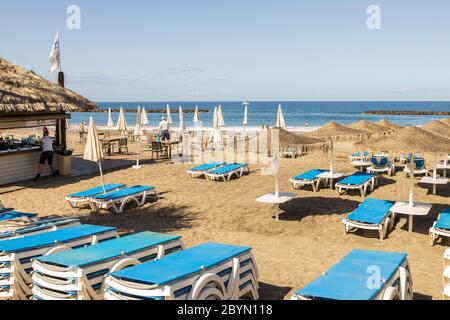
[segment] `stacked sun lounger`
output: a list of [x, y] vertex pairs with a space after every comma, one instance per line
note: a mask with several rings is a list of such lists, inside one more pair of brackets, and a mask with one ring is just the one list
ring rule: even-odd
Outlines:
[[394, 206], [394, 202], [376, 199], [368, 198], [354, 211], [346, 218], [342, 221], [345, 225], [345, 232], [346, 234], [351, 231], [359, 229], [371, 230], [375, 230], [379, 232], [380, 241], [383, 241], [387, 234], [387, 232], [393, 228], [395, 219], [395, 215], [389, 210]]
[[36, 214], [18, 212], [12, 210], [3, 210], [0, 214], [0, 232], [4, 232], [16, 229], [34, 222], [38, 219], [38, 215]]
[[126, 205], [133, 202], [139, 207], [145, 204], [149, 195], [159, 200], [159, 197], [155, 187], [151, 186], [143, 186], [140, 185], [136, 186], [123, 188], [117, 191], [95, 195], [87, 198], [89, 204], [93, 210], [98, 211], [102, 209], [108, 210], [113, 209], [115, 213], [122, 213], [124, 210]]
[[106, 288], [105, 299], [112, 300], [143, 300], [147, 299], [168, 300], [205, 300], [209, 299], [226, 300], [236, 300], [242, 298], [258, 299], [258, 272], [251, 248], [214, 243], [207, 243], [172, 254], [160, 260], [149, 262], [109, 274], [106, 279]]
[[314, 192], [318, 191], [320, 186], [319, 185], [320, 178], [318, 176], [327, 171], [325, 170], [312, 169], [312, 170], [306, 172], [290, 179], [291, 184], [293, 189], [299, 189], [304, 186], [309, 185], [313, 186], [312, 187]]
[[232, 164], [226, 164], [218, 168], [206, 171], [205, 175], [208, 179], [213, 180], [226, 182], [230, 181], [232, 177], [241, 178], [245, 172], [249, 173], [250, 170], [247, 164], [241, 163], [236, 163]]
[[340, 196], [343, 190], [360, 190], [361, 196], [365, 197], [369, 188], [372, 192], [377, 184], [378, 186], [378, 180], [377, 175], [374, 174], [358, 172], [342, 180], [336, 184], [336, 188]]
[[411, 272], [407, 258], [407, 254], [376, 251], [358, 250], [353, 250], [350, 254], [316, 280], [312, 282], [299, 291], [293, 296], [292, 300], [412, 300], [413, 296]]
[[74, 227], [35, 235], [26, 237], [0, 241], [0, 299], [27, 299], [31, 294], [31, 283], [32, 259], [72, 248], [78, 248], [99, 243], [100, 242], [112, 239], [117, 237], [116, 228], [96, 226], [92, 225], [82, 225]]
[[193, 178], [197, 178], [205, 176], [205, 175], [207, 171], [217, 169], [227, 164], [223, 162], [213, 162], [211, 163], [204, 164], [188, 170], [187, 169], [187, 173]]
[[368, 173], [377, 173], [375, 174], [385, 173], [391, 176], [394, 175], [395, 171], [395, 164], [394, 164], [389, 160], [388, 156], [372, 156], [371, 159], [372, 166], [368, 167], [367, 170]]
[[446, 300], [450, 300], [450, 249], [447, 249], [444, 254], [444, 265], [443, 280], [444, 288], [443, 299]]
[[84, 191], [68, 195], [65, 199], [66, 199], [72, 208], [80, 207], [80, 206], [88, 204], [88, 198], [96, 196], [101, 194], [120, 190], [121, 188], [125, 187], [125, 184], [108, 184], [104, 186], [100, 186]]
[[131, 266], [162, 258], [167, 255], [184, 249], [181, 237], [149, 232], [142, 232], [102, 243], [97, 245], [79, 249], [66, 251], [35, 259], [33, 263], [33, 274], [32, 278], [33, 284], [33, 298], [39, 300], [102, 300], [104, 293], [104, 280], [107, 273], [118, 271]]
[[433, 224], [433, 226], [430, 230], [431, 241], [431, 245], [434, 245], [436, 241], [437, 241], [439, 237], [450, 237], [450, 208], [446, 208], [439, 216], [437, 221]]

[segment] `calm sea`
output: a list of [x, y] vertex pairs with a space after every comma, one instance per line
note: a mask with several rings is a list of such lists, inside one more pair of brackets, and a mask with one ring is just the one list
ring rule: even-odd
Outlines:
[[[345, 125], [363, 119], [371, 121], [377, 121], [384, 118], [400, 125], [420, 125], [432, 120], [444, 118], [440, 116], [417, 116], [363, 115], [363, 111], [376, 110], [403, 110], [426, 111], [450, 111], [450, 102], [325, 102], [307, 102], [289, 101], [282, 103], [286, 123], [289, 128], [301, 130], [306, 126], [312, 128], [319, 127], [331, 121], [335, 121]], [[172, 110], [177, 110], [181, 106], [185, 109], [194, 109], [196, 105], [211, 112], [201, 114], [202, 126], [207, 127], [211, 126], [214, 107], [220, 104], [223, 111], [226, 127], [237, 127], [242, 126], [244, 108], [241, 102], [218, 102], [98, 102], [100, 108], [116, 108], [135, 109], [139, 106], [144, 107], [148, 110], [165, 110], [168, 103]], [[263, 124], [275, 125], [278, 102], [250, 102], [249, 109], [249, 127], [259, 127]], [[90, 116], [93, 116], [97, 126], [107, 126], [107, 113], [72, 113], [71, 126], [77, 126], [83, 121], [88, 122]], [[163, 114], [148, 113], [150, 126], [157, 126]], [[132, 126], [136, 123], [136, 114], [126, 114], [127, 125]], [[193, 126], [193, 114], [185, 113], [185, 123], [188, 127]], [[172, 114], [173, 128], [179, 124], [178, 113]], [[113, 113], [113, 120], [117, 122], [118, 114]]]

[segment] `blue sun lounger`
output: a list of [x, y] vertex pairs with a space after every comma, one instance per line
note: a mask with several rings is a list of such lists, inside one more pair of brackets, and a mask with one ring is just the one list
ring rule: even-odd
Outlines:
[[412, 279], [409, 265], [406, 253], [395, 253], [378, 251], [360, 250], [354, 250], [337, 264], [317, 279], [312, 282], [299, 291], [294, 295], [293, 300], [413, 300]]
[[384, 156], [372, 156], [371, 159], [372, 166], [368, 167], [367, 170], [368, 173], [374, 173], [376, 174], [385, 173], [391, 176], [394, 175], [395, 171], [395, 165], [389, 160], [388, 156], [382, 155]]
[[349, 154], [349, 159], [350, 161], [363, 160], [367, 159], [369, 157], [370, 153], [366, 151], [367, 152], [360, 153], [362, 152], [357, 152], [350, 155]]
[[353, 190], [355, 189], [360, 190], [362, 198], [366, 196], [369, 186], [372, 192], [377, 184], [378, 186], [378, 177], [374, 174], [357, 172], [350, 176], [342, 180], [336, 184], [336, 188], [340, 196], [343, 190]]
[[145, 205], [148, 195], [153, 195], [157, 200], [159, 197], [155, 187], [151, 186], [142, 186], [138, 185], [138, 186], [129, 187], [121, 189], [120, 190], [104, 194], [101, 194], [88, 198], [88, 202], [93, 210], [98, 211], [101, 209], [108, 209], [112, 208], [116, 213], [122, 213], [126, 205], [130, 202], [135, 202], [139, 207]]
[[79, 207], [82, 204], [86, 204], [88, 203], [87, 198], [95, 196], [104, 193], [104, 190], [107, 192], [117, 191], [122, 188], [126, 186], [125, 184], [107, 184], [104, 189], [102, 186], [100, 186], [81, 192], [68, 195], [65, 199], [71, 206], [73, 208]]
[[33, 221], [38, 216], [37, 214], [25, 213], [14, 211], [6, 211], [2, 213], [0, 213], [0, 225], [7, 222], [15, 220], [29, 221]]
[[291, 178], [290, 180], [293, 189], [299, 189], [304, 186], [307, 185], [312, 185], [314, 193], [315, 191], [316, 193], [319, 189], [319, 175], [325, 172], [328, 172], [325, 170], [313, 169], [304, 173]]
[[[426, 167], [426, 163], [424, 159], [422, 158], [414, 158], [414, 175], [419, 175], [423, 174], [427, 175], [429, 174], [429, 170]], [[410, 173], [411, 156], [407, 157], [406, 164], [404, 170], [405, 175], [408, 176]]]
[[433, 226], [430, 230], [430, 235], [432, 240], [431, 245], [433, 246], [440, 236], [441, 237], [450, 237], [450, 208], [447, 208], [443, 210], [443, 211], [439, 216], [437, 221], [433, 224]]
[[180, 236], [171, 235], [149, 232], [142, 232], [102, 243], [97, 245], [79, 249], [66, 251], [39, 258], [33, 261], [33, 274], [32, 278], [34, 299], [41, 300], [102, 300], [104, 295], [104, 284], [105, 276], [109, 273], [152, 260], [160, 259], [167, 255], [184, 249]]
[[248, 165], [243, 163], [236, 163], [234, 164], [227, 164], [219, 168], [214, 169], [206, 171], [205, 173], [206, 177], [210, 179], [211, 180], [218, 180], [222, 179], [225, 183], [226, 182], [230, 181], [233, 176], [237, 176], [235, 177], [240, 178], [243, 176], [245, 170], [248, 174], [250, 171]]
[[205, 300], [213, 298], [220, 300], [236, 300], [243, 297], [258, 299], [258, 274], [254, 258], [250, 247], [235, 246], [216, 243], [206, 243], [168, 256], [160, 260], [149, 262], [107, 275], [105, 299], [110, 300], [143, 300], [147, 299], [168, 300]]
[[211, 163], [203, 164], [203, 165], [187, 170], [187, 173], [191, 175], [192, 178], [204, 176], [207, 171], [215, 169], [227, 164], [224, 162], [213, 162]]
[[342, 221], [345, 226], [345, 232], [346, 234], [351, 231], [357, 229], [375, 230], [379, 231], [380, 240], [383, 241], [388, 231], [392, 229], [395, 221], [395, 215], [389, 210], [394, 206], [395, 202], [376, 199], [368, 198], [354, 211], [346, 218]]
[[22, 238], [0, 241], [0, 299], [26, 299], [32, 294], [31, 289], [31, 282], [32, 260], [42, 256], [66, 250], [70, 248], [80, 248], [85, 246], [94, 245], [100, 242], [116, 238], [117, 234], [116, 228], [91, 225], [82, 225], [74, 227], [44, 233]]

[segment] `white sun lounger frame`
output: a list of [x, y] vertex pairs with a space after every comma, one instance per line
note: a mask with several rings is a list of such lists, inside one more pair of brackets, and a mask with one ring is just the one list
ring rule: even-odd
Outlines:
[[[440, 237], [450, 237], [450, 230], [438, 228], [436, 228], [437, 221], [435, 221], [429, 231], [429, 234], [431, 238], [431, 246], [435, 246], [434, 245], [439, 238]], [[439, 217], [441, 216], [440, 214]]]
[[[0, 274], [9, 274], [9, 278], [7, 279], [0, 280], [0, 286], [9, 286], [9, 290], [5, 291], [0, 291], [0, 300], [5, 300], [9, 299], [16, 300], [27, 300], [32, 293], [31, 286], [32, 280], [31, 275], [24, 271], [32, 268], [32, 261], [22, 264], [19, 260], [26, 258], [49, 255], [55, 253], [64, 251], [74, 247], [86, 245], [94, 245], [103, 240], [119, 237], [116, 230], [112, 230], [100, 234], [77, 239], [74, 241], [66, 243], [54, 243], [54, 245], [30, 250], [18, 253], [0, 253]], [[10, 265], [4, 265], [5, 263]]]
[[[414, 175], [424, 175], [428, 176], [429, 175], [429, 171], [425, 166], [424, 168], [418, 169], [414, 169]], [[403, 171], [407, 177], [408, 175], [409, 177], [410, 171], [409, 165], [406, 165]]]
[[[390, 279], [386, 281], [384, 288], [380, 292], [373, 300], [413, 300], [414, 295], [413, 290], [413, 282], [409, 264], [408, 259], [406, 259]], [[291, 300], [311, 300], [306, 297], [298, 295], [294, 295]], [[399, 279], [400, 284], [398, 288], [395, 284]]]
[[[255, 300], [259, 300], [259, 295], [258, 272], [254, 257], [251, 251], [234, 257], [226, 261], [207, 270], [204, 270], [180, 279], [175, 280], [163, 286], [142, 284], [126, 281], [109, 276], [106, 279], [107, 290], [105, 294], [105, 300], [138, 300], [140, 296], [144, 298], [159, 297], [163, 297], [167, 300], [204, 300], [213, 297], [219, 300], [237, 300], [247, 296]], [[175, 298], [174, 292], [189, 286], [193, 286], [190, 291]], [[219, 277], [219, 273], [229, 268], [233, 268], [231, 272]], [[241, 268], [240, 265], [245, 260], [250, 260], [252, 261]], [[239, 276], [245, 273], [248, 273], [242, 278]], [[244, 284], [248, 284], [242, 288], [239, 287]], [[228, 286], [224, 285], [228, 280]]]
[[378, 181], [378, 177], [375, 175], [374, 177], [362, 184], [358, 185], [348, 185], [337, 182], [335, 186], [339, 196], [342, 194], [342, 190], [360, 190], [361, 195], [364, 199], [367, 195], [367, 191], [370, 186], [370, 191], [373, 192], [375, 188], [376, 185], [377, 187], [379, 183]]
[[[86, 267], [70, 267], [66, 268], [42, 263], [36, 260], [32, 263], [33, 271], [32, 279], [33, 283], [32, 293], [36, 298], [44, 300], [103, 300], [104, 296], [105, 286], [104, 280], [106, 276], [103, 274], [95, 278], [87, 279], [88, 275], [102, 270], [109, 269], [108, 273], [119, 271], [131, 266], [137, 265], [141, 263], [139, 259], [155, 254], [156, 256], [155, 260], [163, 259], [166, 252], [177, 248], [184, 250], [184, 246], [181, 238], [136, 252], [129, 256], [123, 255], [122, 257], [100, 262]], [[95, 290], [91, 285], [104, 281], [99, 290]], [[66, 293], [67, 292], [72, 292], [72, 294]]]
[[380, 224], [365, 223], [347, 219], [349, 218], [345, 218], [341, 221], [345, 226], [345, 235], [357, 229], [374, 230], [379, 232], [379, 237], [382, 242], [385, 238], [388, 232], [392, 230], [394, 226], [395, 220], [395, 213], [389, 212]]
[[[88, 199], [90, 197], [78, 197], [66, 196], [65, 199], [73, 209], [78, 208], [82, 206], [82, 204], [87, 205], [89, 204]], [[122, 187], [107, 191], [110, 192], [119, 191]]]
[[311, 185], [313, 189], [314, 192], [318, 192], [320, 188], [320, 178], [316, 177], [316, 178], [311, 180], [301, 179], [296, 179], [292, 178], [289, 180], [292, 186], [292, 188], [298, 190], [305, 186]]
[[[11, 235], [7, 237], [1, 238], [3, 237], [0, 237], [0, 241], [10, 240], [12, 239], [26, 237], [38, 234], [54, 231], [60, 230], [77, 226], [81, 225], [80, 221], [78, 219], [74, 218], [70, 218], [66, 219], [62, 218], [61, 220], [69, 222], [67, 224], [59, 225], [50, 225], [46, 228], [41, 229], [39, 230], [31, 231], [27, 233], [16, 234], [16, 232], [29, 227], [30, 228], [39, 224], [39, 220], [34, 223], [32, 223], [28, 225], [23, 225], [15, 231], [11, 231]], [[44, 222], [46, 221], [40, 221], [43, 223], [51, 223], [52, 221]]]
[[[193, 178], [198, 178], [206, 175], [207, 170], [199, 171], [190, 169], [186, 172]], [[220, 165], [212, 169], [208, 169], [211, 170], [217, 169], [225, 165], [225, 163]]]
[[245, 172], [250, 173], [250, 170], [248, 165], [247, 165], [237, 169], [233, 170], [223, 174], [217, 174], [209, 172], [206, 172], [205, 175], [208, 178], [213, 181], [222, 179], [225, 182], [229, 182], [234, 175], [238, 178], [241, 178], [244, 174]]
[[[93, 211], [98, 212], [103, 209], [103, 210], [107, 210], [112, 208], [116, 214], [123, 213], [126, 205], [130, 202], [135, 202], [139, 208], [146, 204], [147, 198], [152, 194], [156, 200], [159, 200], [159, 196], [155, 187], [154, 189], [143, 191], [135, 194], [113, 199], [104, 199], [88, 198], [88, 202], [90, 206]], [[138, 199], [141, 198], [141, 200]]]

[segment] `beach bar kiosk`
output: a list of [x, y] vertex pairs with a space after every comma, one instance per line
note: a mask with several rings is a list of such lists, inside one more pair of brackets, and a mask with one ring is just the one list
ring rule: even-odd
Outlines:
[[[81, 111], [88, 111], [93, 109], [97, 106], [87, 99], [63, 87], [63, 84], [59, 85], [46, 80], [33, 72], [15, 65], [0, 57], [0, 185], [32, 179], [35, 175], [41, 152], [39, 141], [42, 136], [43, 128], [47, 127], [55, 140], [55, 150], [66, 148], [66, 120], [70, 118], [70, 112]], [[43, 175], [50, 174], [47, 168]], [[57, 162], [55, 156], [54, 163]]]

